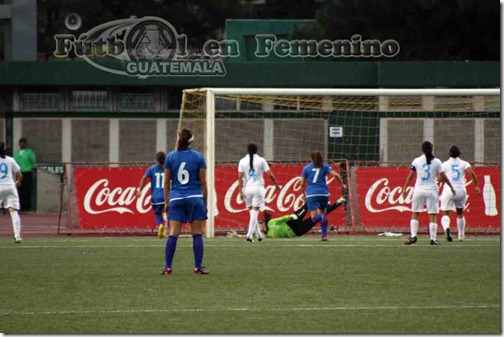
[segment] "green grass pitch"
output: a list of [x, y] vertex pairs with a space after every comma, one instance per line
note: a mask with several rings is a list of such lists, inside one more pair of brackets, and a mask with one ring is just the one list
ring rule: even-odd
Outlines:
[[469, 237], [463, 243], [440, 241], [442, 246], [430, 246], [427, 237], [421, 237], [416, 245], [406, 246], [401, 242], [406, 238], [370, 237], [334, 237], [323, 243], [316, 237], [270, 240], [248, 244], [243, 239], [206, 239], [204, 264], [211, 273], [205, 277], [192, 274], [192, 238], [179, 238], [172, 276], [160, 276], [164, 261], [164, 241], [153, 237], [85, 238], [65, 238], [29, 238], [17, 246], [9, 239], [0, 239], [2, 262], [0, 273], [0, 331], [6, 333], [310, 333], [501, 333], [500, 237]]

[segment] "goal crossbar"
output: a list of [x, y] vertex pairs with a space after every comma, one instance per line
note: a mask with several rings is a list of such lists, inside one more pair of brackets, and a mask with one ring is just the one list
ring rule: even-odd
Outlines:
[[333, 88], [329, 89], [311, 88], [200, 88], [198, 89], [187, 89], [183, 92], [192, 93], [207, 93], [211, 92], [214, 95], [244, 95], [287, 96], [333, 96], [337, 95], [352, 96], [410, 96], [414, 95], [419, 96], [489, 96], [500, 95], [500, 88], [472, 89], [435, 88], [421, 89], [408, 88], [386, 89], [339, 89]]

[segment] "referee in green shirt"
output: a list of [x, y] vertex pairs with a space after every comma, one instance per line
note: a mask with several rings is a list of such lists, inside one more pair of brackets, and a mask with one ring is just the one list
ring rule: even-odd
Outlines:
[[33, 166], [36, 161], [36, 157], [34, 152], [26, 146], [28, 146], [27, 140], [24, 138], [19, 138], [19, 147], [21, 148], [14, 153], [14, 158], [20, 167], [23, 177], [20, 188], [18, 186], [18, 191], [20, 199], [20, 204], [21, 210], [26, 211], [32, 209], [31, 195], [32, 189], [32, 174]]

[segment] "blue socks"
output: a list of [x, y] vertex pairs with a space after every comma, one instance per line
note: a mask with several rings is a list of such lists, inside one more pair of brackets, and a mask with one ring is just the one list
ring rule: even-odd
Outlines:
[[165, 252], [165, 268], [172, 268], [172, 263], [174, 255], [176, 248], [178, 238], [174, 236], [169, 236], [166, 243]]
[[157, 227], [158, 226], [162, 224], [163, 224], [163, 216], [160, 214], [155, 214], [155, 219]]
[[327, 233], [328, 221], [325, 214], [321, 214], [321, 233], [322, 237], [328, 236], [327, 235]]
[[193, 235], [193, 248], [195, 263], [195, 268], [201, 268], [202, 266], [204, 248], [202, 235], [200, 234], [198, 235]]
[[322, 221], [322, 214], [317, 213], [317, 214], [314, 215], [312, 219], [314, 223], [315, 224], [319, 222], [321, 219]]

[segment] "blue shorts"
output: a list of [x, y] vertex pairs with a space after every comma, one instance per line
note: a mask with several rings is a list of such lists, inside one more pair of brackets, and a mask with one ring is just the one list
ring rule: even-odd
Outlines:
[[165, 203], [161, 204], [152, 205], [152, 209], [153, 213], [158, 215], [162, 215], [164, 208], [164, 204]]
[[199, 220], [202, 221], [207, 219], [207, 211], [206, 206], [202, 197], [197, 197], [193, 198], [179, 199], [170, 201], [168, 215], [168, 220], [173, 221], [179, 221], [183, 223], [191, 223], [195, 220]]
[[329, 197], [327, 196], [313, 196], [311, 197], [307, 197], [306, 200], [307, 206], [309, 211], [314, 211], [318, 209], [324, 210], [328, 207]]

